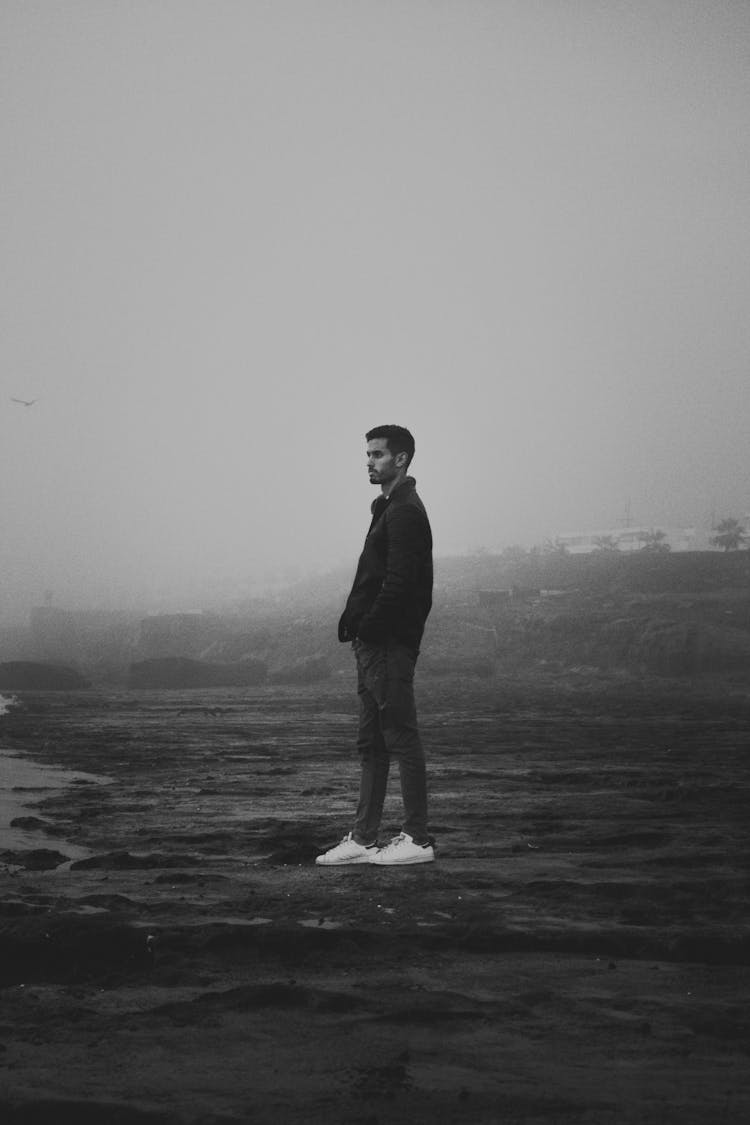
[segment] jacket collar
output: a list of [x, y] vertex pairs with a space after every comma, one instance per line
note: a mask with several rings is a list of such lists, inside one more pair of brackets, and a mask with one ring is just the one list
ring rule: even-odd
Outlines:
[[373, 516], [380, 515], [388, 504], [395, 499], [400, 500], [406, 499], [415, 489], [416, 485], [416, 479], [411, 476], [407, 476], [401, 482], [387, 497], [381, 494], [371, 503], [371, 511]]

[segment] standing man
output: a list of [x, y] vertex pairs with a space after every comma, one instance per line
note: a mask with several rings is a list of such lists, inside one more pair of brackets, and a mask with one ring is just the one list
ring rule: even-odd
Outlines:
[[[425, 509], [416, 491], [414, 478], [406, 475], [416, 447], [411, 433], [403, 427], [388, 424], [367, 432], [367, 467], [371, 484], [380, 485], [381, 495], [371, 504], [372, 520], [338, 630], [339, 640], [352, 643], [356, 661], [360, 713], [357, 746], [361, 759], [360, 796], [352, 831], [336, 846], [316, 858], [319, 865], [343, 865], [365, 863], [397, 865], [431, 862], [435, 857], [427, 826], [427, 794], [425, 760], [417, 723], [413, 681], [419, 647], [432, 602], [433, 569], [431, 529]], [[403, 831], [379, 850], [377, 840], [385, 797], [391, 756], [398, 759], [404, 812]]]

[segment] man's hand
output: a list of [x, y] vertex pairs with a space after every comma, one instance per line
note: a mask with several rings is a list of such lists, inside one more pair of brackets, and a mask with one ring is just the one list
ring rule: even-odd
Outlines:
[[352, 642], [355, 638], [346, 619], [346, 614], [343, 614], [338, 624], [338, 638], [340, 642]]

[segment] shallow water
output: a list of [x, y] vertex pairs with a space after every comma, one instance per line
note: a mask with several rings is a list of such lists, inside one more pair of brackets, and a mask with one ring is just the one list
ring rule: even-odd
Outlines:
[[[42, 765], [18, 756], [12, 751], [0, 748], [0, 850], [33, 849], [39, 847], [39, 834], [13, 825], [14, 820], [28, 816], [36, 816], [36, 802], [59, 792], [76, 783], [95, 784], [108, 784], [111, 779], [98, 775], [69, 770], [51, 765]], [[78, 858], [88, 854], [88, 850], [76, 846], [57, 836], [54, 845], [56, 850], [72, 858]]]

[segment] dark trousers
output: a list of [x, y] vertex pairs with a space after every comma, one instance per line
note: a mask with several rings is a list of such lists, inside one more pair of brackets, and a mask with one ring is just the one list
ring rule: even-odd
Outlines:
[[361, 759], [361, 775], [360, 794], [353, 834], [354, 841], [367, 845], [377, 840], [386, 792], [391, 755], [398, 759], [404, 813], [403, 830], [418, 843], [427, 843], [427, 793], [425, 759], [418, 728], [414, 691], [414, 675], [417, 653], [404, 645], [391, 642], [374, 645], [357, 640], [353, 644], [358, 674], [359, 724], [357, 746]]

